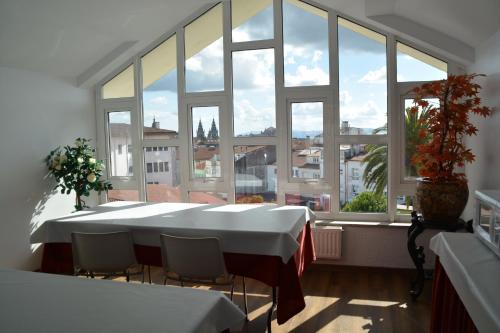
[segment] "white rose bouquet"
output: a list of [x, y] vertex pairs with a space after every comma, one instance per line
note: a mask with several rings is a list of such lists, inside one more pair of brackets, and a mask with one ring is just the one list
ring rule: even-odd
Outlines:
[[75, 209], [78, 211], [87, 207], [81, 197], [89, 195], [91, 191], [96, 191], [99, 193], [112, 189], [112, 185], [106, 181], [100, 180], [103, 174], [104, 164], [102, 160], [96, 160], [95, 155], [95, 149], [88, 144], [90, 140], [82, 138], [77, 138], [74, 146], [58, 147], [49, 154], [46, 158], [46, 162], [49, 170], [49, 174], [55, 177], [58, 183], [55, 188], [60, 190], [62, 194], [70, 194], [73, 189], [76, 193], [76, 200]]

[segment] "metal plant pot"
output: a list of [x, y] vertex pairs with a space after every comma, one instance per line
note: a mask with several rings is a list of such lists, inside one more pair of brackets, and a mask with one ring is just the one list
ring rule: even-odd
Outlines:
[[457, 181], [441, 182], [433, 182], [424, 178], [417, 179], [416, 198], [416, 208], [422, 215], [425, 221], [434, 222], [441, 224], [451, 224], [456, 223], [465, 208], [468, 198], [469, 192], [468, 187], [466, 182]]

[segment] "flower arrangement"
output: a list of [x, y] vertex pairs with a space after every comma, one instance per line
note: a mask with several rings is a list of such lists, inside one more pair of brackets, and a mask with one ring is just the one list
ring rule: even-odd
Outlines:
[[[481, 100], [478, 96], [481, 86], [473, 81], [476, 77], [485, 75], [479, 74], [466, 74], [462, 75], [449, 75], [448, 79], [424, 84], [411, 90], [415, 94], [414, 104], [409, 111], [416, 115], [421, 107], [427, 111], [421, 115], [418, 121], [420, 125], [419, 138], [426, 139], [423, 143], [416, 146], [416, 150], [411, 159], [412, 164], [417, 168], [419, 175], [433, 182], [457, 181], [466, 182], [465, 174], [461, 172], [455, 172], [455, 166], [462, 167], [467, 163], [473, 162], [476, 156], [465, 145], [463, 137], [477, 135], [477, 129], [470, 121], [470, 115], [474, 114], [485, 117], [491, 115], [493, 109], [481, 105]], [[439, 99], [439, 105], [433, 105], [428, 102], [428, 97], [435, 97]]]
[[100, 194], [101, 192], [111, 190], [112, 186], [109, 182], [100, 180], [103, 174], [104, 166], [103, 161], [95, 159], [95, 149], [88, 144], [90, 140], [83, 138], [78, 138], [73, 146], [58, 147], [50, 152], [46, 158], [46, 162], [49, 170], [49, 174], [55, 177], [57, 184], [55, 188], [60, 190], [62, 194], [70, 194], [73, 189], [76, 193], [76, 200], [75, 209], [78, 211], [88, 207], [80, 197], [89, 195], [91, 191], [96, 191]]

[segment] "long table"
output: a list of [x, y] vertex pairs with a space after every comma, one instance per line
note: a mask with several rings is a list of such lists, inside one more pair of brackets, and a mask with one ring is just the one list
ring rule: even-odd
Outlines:
[[280, 325], [303, 309], [305, 305], [299, 278], [303, 271], [314, 259], [314, 249], [309, 221], [314, 221], [314, 215], [308, 208], [293, 206], [259, 205], [217, 205], [174, 203], [113, 202], [53, 220], [47, 221], [38, 228], [31, 237], [31, 243], [45, 243], [41, 268], [43, 272], [68, 274], [72, 272], [71, 232], [104, 232], [128, 230], [133, 234], [136, 253], [139, 263], [148, 265], [161, 266], [161, 252], [159, 246], [159, 235], [163, 233], [181, 236], [214, 236], [220, 238], [228, 272], [256, 279], [272, 287], [278, 287], [277, 312], [277, 320]]
[[431, 325], [431, 332], [439, 333], [448, 332], [452, 333], [500, 332], [500, 290], [499, 286], [500, 268], [500, 259], [481, 242], [474, 234], [458, 233], [439, 233], [431, 239], [430, 248], [438, 255], [434, 276], [432, 298]]
[[181, 333], [208, 332], [221, 332], [228, 329], [241, 329], [245, 319], [244, 313], [224, 295], [219, 292], [169, 286], [136, 284], [20, 271], [0, 269], [0, 332], [51, 332], [55, 333], [78, 332], [177, 332]]

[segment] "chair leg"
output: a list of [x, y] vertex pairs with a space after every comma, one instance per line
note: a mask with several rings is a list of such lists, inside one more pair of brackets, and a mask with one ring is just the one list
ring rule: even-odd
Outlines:
[[126, 276], [126, 282], [130, 282], [130, 274], [128, 270], [125, 272]]
[[243, 275], [242, 277], [243, 292], [244, 296], [244, 309], [245, 311], [246, 319], [248, 322], [248, 313], [247, 298], [246, 289], [245, 278]]
[[148, 265], [148, 272], [149, 280], [149, 284], [152, 284], [151, 273], [151, 267], [152, 266]]
[[231, 286], [230, 295], [230, 300], [233, 301], [234, 287], [235, 281], [235, 277], [233, 277]]
[[167, 278], [165, 275], [164, 280], [164, 285], [168, 284], [167, 283]]
[[268, 312], [267, 325], [267, 329], [268, 333], [271, 333], [271, 327], [272, 317], [276, 303], [276, 287], [273, 287], [272, 290], [272, 303], [271, 307]]
[[144, 284], [145, 280], [145, 272], [144, 268], [145, 270], [145, 266], [146, 265], [142, 264], [142, 271], [141, 269], [142, 275], [142, 279], [141, 283]]
[[181, 287], [184, 287], [184, 283], [181, 279], [180, 282]]

